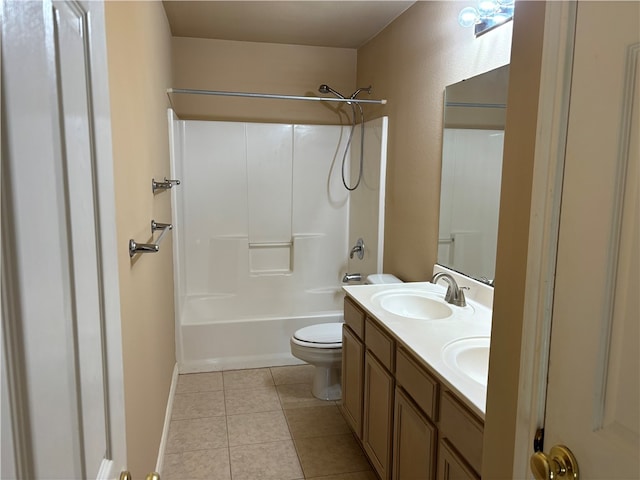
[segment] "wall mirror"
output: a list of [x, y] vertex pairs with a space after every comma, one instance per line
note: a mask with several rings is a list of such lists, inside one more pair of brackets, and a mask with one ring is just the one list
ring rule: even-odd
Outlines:
[[495, 268], [502, 161], [509, 65], [499, 68], [449, 86], [445, 90], [445, 98], [438, 250], [437, 263], [486, 283], [493, 284]]

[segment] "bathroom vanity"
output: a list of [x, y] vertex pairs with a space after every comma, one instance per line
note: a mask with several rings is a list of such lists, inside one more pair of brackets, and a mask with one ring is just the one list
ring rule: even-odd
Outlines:
[[342, 390], [342, 412], [359, 440], [368, 458], [381, 479], [421, 479], [480, 478], [483, 434], [491, 311], [480, 303], [468, 301], [468, 307], [453, 307], [444, 302], [445, 287], [426, 282], [391, 285], [370, 285], [345, 287], [343, 339]]

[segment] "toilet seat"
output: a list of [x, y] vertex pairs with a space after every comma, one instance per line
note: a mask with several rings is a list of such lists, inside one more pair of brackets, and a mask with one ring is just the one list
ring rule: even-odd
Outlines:
[[333, 323], [326, 323], [313, 325], [297, 330], [292, 337], [291, 341], [297, 345], [310, 348], [329, 349], [342, 348], [342, 327], [343, 323], [335, 322]]

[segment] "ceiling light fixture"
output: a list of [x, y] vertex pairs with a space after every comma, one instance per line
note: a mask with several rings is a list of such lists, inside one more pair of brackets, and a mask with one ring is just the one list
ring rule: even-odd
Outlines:
[[475, 35], [476, 37], [512, 19], [515, 5], [515, 0], [478, 0], [476, 7], [469, 6], [461, 10], [458, 16], [458, 23], [463, 27], [475, 26]]

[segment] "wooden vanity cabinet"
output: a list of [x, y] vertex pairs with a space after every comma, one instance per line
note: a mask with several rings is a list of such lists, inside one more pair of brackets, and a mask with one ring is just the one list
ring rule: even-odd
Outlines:
[[360, 440], [369, 459], [381, 479], [386, 480], [391, 479], [391, 458], [395, 384], [393, 374], [393, 368], [395, 353], [395, 342], [349, 298], [345, 296], [344, 305], [344, 317], [342, 355], [342, 396], [341, 409], [347, 422]]
[[364, 312], [346, 296], [344, 303], [344, 316], [345, 322], [343, 326], [342, 343], [342, 396], [341, 409], [347, 422], [360, 440], [362, 440], [363, 398], [364, 370]]
[[396, 353], [396, 398], [394, 423], [393, 468], [393, 480], [433, 480], [436, 474], [437, 430], [435, 423], [437, 419], [439, 386], [437, 380], [430, 375], [409, 353], [399, 346]]
[[362, 441], [365, 451], [379, 476], [383, 480], [389, 480], [391, 476], [391, 463], [394, 405], [395, 383], [393, 372], [395, 360], [395, 341], [381, 329], [373, 319], [366, 317], [365, 326], [365, 364], [363, 434]]
[[[483, 422], [460, 402], [452, 392], [442, 391], [440, 399], [440, 415], [439, 430], [440, 434], [439, 465], [438, 480], [458, 478], [463, 479], [480, 479], [478, 472], [481, 472], [482, 460]], [[457, 472], [453, 477], [452, 472]]]
[[480, 480], [480, 477], [456, 451], [446, 439], [442, 439], [439, 444], [438, 467], [438, 480]]
[[347, 296], [344, 305], [342, 384], [342, 410], [345, 418], [360, 440], [367, 456], [381, 480], [445, 480], [480, 479], [482, 455], [483, 422], [438, 381], [427, 365], [417, 358], [374, 318], [370, 317]]
[[364, 345], [347, 326], [343, 326], [342, 342], [342, 412], [347, 422], [360, 440], [362, 440], [362, 432], [363, 392], [362, 388], [363, 380]]
[[389, 480], [391, 476], [391, 455], [393, 420], [394, 398], [394, 380], [391, 374], [374, 356], [368, 349], [365, 354], [364, 410], [362, 444], [367, 455], [379, 476], [383, 480]]
[[436, 467], [437, 429], [404, 391], [401, 387], [396, 387], [394, 415], [393, 466], [392, 478], [396, 480], [431, 480], [435, 478]]

